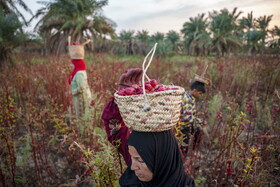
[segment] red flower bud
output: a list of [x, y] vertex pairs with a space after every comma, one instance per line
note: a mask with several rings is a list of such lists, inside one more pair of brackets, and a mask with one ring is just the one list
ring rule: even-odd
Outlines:
[[145, 89], [149, 91], [152, 91], [153, 90], [153, 86], [149, 83], [145, 83]]
[[129, 88], [125, 88], [125, 94], [128, 95], [133, 95], [135, 91], [135, 89], [131, 87], [127, 87]]
[[122, 89], [118, 91], [118, 95], [125, 96], [125, 89]]
[[154, 79], [150, 81], [151, 86], [155, 88], [158, 84], [156, 80]]
[[81, 45], [77, 42], [72, 42], [71, 45]]
[[233, 173], [231, 168], [227, 168], [227, 174], [228, 176], [232, 176]]
[[10, 108], [9, 110], [12, 112], [16, 112], [16, 108]]

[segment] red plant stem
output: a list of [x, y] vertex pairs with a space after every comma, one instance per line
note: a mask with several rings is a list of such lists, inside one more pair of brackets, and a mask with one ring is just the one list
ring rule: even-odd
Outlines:
[[[9, 155], [9, 157], [11, 166], [10, 170], [11, 169], [12, 176], [13, 186], [16, 186], [15, 177], [15, 171], [16, 167], [15, 163], [15, 159], [14, 152], [10, 149], [12, 149], [9, 144], [10, 144], [7, 138], [5, 136], [4, 138], [8, 149]], [[9, 168], [8, 164], [7, 167]]]
[[268, 96], [270, 88], [270, 87], [272, 80], [273, 74], [271, 74], [270, 77], [268, 85], [266, 89], [266, 93], [264, 101], [266, 103]]
[[[16, 158], [14, 150], [14, 146], [13, 132], [13, 128], [14, 130], [12, 123], [13, 125], [13, 120], [10, 116], [9, 118], [9, 112], [8, 115], [4, 110], [3, 112], [4, 115], [6, 113], [8, 117], [6, 120], [8, 125], [8, 126], [4, 128], [8, 129], [12, 129], [8, 132], [6, 130], [5, 135], [6, 136], [3, 136], [7, 146], [9, 154], [9, 158], [10, 162], [12, 177], [13, 185], [16, 186], [15, 178], [16, 166]], [[9, 97], [10, 95], [7, 87], [5, 87], [6, 95], [6, 99], [7, 103], [9, 101]], [[6, 107], [3, 107], [3, 111], [4, 109], [5, 110]], [[9, 169], [9, 166], [8, 167]]]
[[95, 128], [95, 124], [94, 121], [96, 118], [96, 110], [94, 110], [94, 119], [92, 121], [92, 130], [90, 132], [90, 148], [93, 149], [93, 133]]
[[90, 131], [90, 138], [89, 136], [90, 140], [90, 149], [93, 149], [93, 131]]
[[237, 136], [236, 138], [232, 138], [228, 145], [221, 150], [218, 156], [214, 157], [216, 158], [214, 159], [213, 160], [209, 165], [213, 165], [211, 163], [215, 161], [215, 163], [218, 163], [216, 164], [215, 164], [215, 168], [212, 176], [217, 176], [216, 172], [217, 174], [218, 164], [219, 162], [220, 164], [220, 160], [223, 153], [227, 150], [228, 150], [228, 149], [235, 140], [236, 142]]
[[[2, 182], [2, 186], [5, 187], [6, 185], [5, 180], [5, 176], [3, 174], [1, 166], [0, 168], [0, 178]], [[0, 161], [1, 161], [1, 160], [0, 159]]]
[[236, 139], [238, 137], [234, 138], [233, 138], [226, 147], [221, 150], [218, 156], [216, 156], [216, 157], [212, 162], [214, 161], [218, 163], [218, 161], [217, 161], [222, 155], [231, 145]]
[[[215, 133], [216, 135], [219, 128], [220, 124], [221, 126], [222, 120], [220, 120], [217, 124], [215, 130], [214, 128], [213, 137], [214, 137]], [[211, 150], [211, 147], [210, 148]]]
[[41, 176], [40, 178], [40, 173], [37, 161], [36, 150], [36, 146], [33, 135], [33, 132], [32, 127], [30, 122], [29, 125], [29, 131], [31, 139], [31, 144], [33, 156], [33, 159], [35, 167], [36, 175], [40, 182]]
[[[44, 147], [44, 143], [40, 144], [38, 143], [40, 143], [40, 139], [38, 133], [36, 134], [37, 138], [38, 146], [37, 144], [38, 151], [37, 152], [39, 160], [38, 158], [38, 160], [41, 164], [39, 165], [44, 166], [46, 166], [46, 161], [44, 161], [42, 154], [42, 147], [44, 150], [45, 145]], [[42, 133], [41, 133], [42, 135], [44, 134]]]
[[[45, 162], [44, 160], [44, 164], [47, 168], [48, 164], [49, 166], [47, 156], [47, 151], [46, 150], [47, 146], [43, 145], [45, 146], [42, 146], [44, 158]], [[45, 127], [41, 129], [41, 130], [45, 131], [44, 132], [40, 132], [46, 137], [45, 133], [46, 131], [47, 132], [45, 129]]]

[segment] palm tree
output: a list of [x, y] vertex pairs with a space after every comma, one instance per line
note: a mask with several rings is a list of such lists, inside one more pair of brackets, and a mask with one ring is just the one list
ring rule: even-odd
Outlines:
[[247, 17], [243, 17], [243, 18], [239, 20], [239, 25], [240, 23], [241, 28], [249, 30], [255, 27], [255, 18], [253, 18], [253, 11], [251, 11], [251, 12], [247, 14]]
[[125, 55], [126, 54], [135, 54], [133, 46], [134, 46], [134, 35], [135, 31], [133, 30], [127, 30], [129, 31], [122, 30], [119, 35], [118, 37], [119, 39], [122, 43]]
[[9, 13], [5, 13], [5, 11], [0, 5], [0, 66], [4, 66], [5, 62], [10, 61], [11, 63], [11, 56], [12, 52], [15, 48], [19, 46], [27, 40], [27, 35], [22, 32], [22, 24], [19, 20], [17, 15], [13, 12]]
[[[255, 19], [253, 16], [253, 12], [251, 12], [247, 14], [247, 17], [243, 17], [243, 18], [239, 20], [239, 25], [240, 27], [243, 31], [243, 35], [245, 42], [246, 40], [246, 45], [248, 49], [248, 55], [250, 56], [255, 53], [261, 49], [261, 47], [264, 47], [264, 40], [266, 36], [267, 35], [265, 30], [260, 28], [263, 28], [268, 26], [267, 24], [266, 26], [266, 21], [261, 19], [262, 18]], [[261, 27], [260, 25], [261, 22]]]
[[32, 16], [32, 11], [31, 11], [23, 0], [0, 0], [0, 7], [2, 7], [4, 11], [5, 14], [14, 13], [18, 16], [24, 21], [25, 25], [27, 25], [28, 24], [26, 20], [22, 14], [19, 10], [17, 5], [18, 5], [26, 11], [30, 13]]
[[232, 49], [236, 47], [241, 46], [241, 44], [240, 40], [236, 31], [237, 27], [237, 19], [241, 13], [242, 12], [237, 12], [237, 8], [234, 8], [232, 12], [231, 13], [226, 9], [222, 9], [220, 12], [214, 11], [211, 13], [209, 13], [210, 19], [211, 17], [210, 30], [212, 31], [213, 37], [213, 46], [216, 51], [217, 57], [218, 55], [219, 57], [222, 52], [222, 57], [226, 53], [227, 53]]
[[270, 32], [272, 36], [272, 38], [269, 42], [269, 47], [273, 49], [276, 49], [277, 50], [276, 53], [277, 51], [279, 55], [280, 53], [279, 49], [280, 51], [280, 28], [278, 26], [274, 26], [273, 30], [272, 28]]
[[242, 17], [239, 21], [239, 25], [242, 31], [242, 35], [244, 36], [244, 40], [246, 41], [246, 45], [249, 46], [250, 40], [249, 42], [249, 38], [247, 34], [252, 30], [255, 28], [255, 18], [253, 18], [253, 13], [252, 11], [246, 15], [248, 16], [246, 17]]
[[138, 42], [137, 42], [139, 46], [139, 53], [143, 55], [144, 55], [149, 51], [147, 51], [148, 49], [150, 37], [148, 31], [144, 30], [140, 31], [137, 31], [136, 37], [135, 37]]
[[172, 50], [175, 51], [177, 50], [180, 39], [180, 35], [175, 31], [172, 30], [170, 31], [166, 34], [166, 40], [170, 42], [172, 47]]
[[256, 19], [257, 24], [258, 25], [256, 26], [262, 30], [266, 30], [268, 28], [269, 24], [269, 23], [272, 19], [273, 15], [268, 16], [264, 15], [266, 16], [262, 16]]
[[170, 44], [169, 46], [169, 43], [165, 41], [165, 34], [161, 32], [157, 32], [153, 34], [150, 39], [151, 43], [149, 44], [152, 45], [148, 48], [150, 48], [156, 43], [158, 43], [157, 47], [156, 54], [165, 55], [167, 55], [172, 52], [172, 48]]
[[56, 0], [53, 2], [49, 2], [45, 1], [41, 2], [45, 7], [38, 10], [34, 18], [41, 17], [41, 18], [34, 29], [39, 29], [43, 36], [45, 41], [45, 46], [46, 54], [51, 53], [58, 54], [65, 51], [65, 47], [67, 42], [67, 38], [70, 34], [75, 41], [81, 41], [82, 38], [86, 37], [90, 38], [103, 37], [106, 35], [114, 37], [115, 31], [114, 29], [115, 23], [105, 17], [100, 13], [103, 6], [107, 5], [108, 1], [106, 0], [102, 0], [98, 1], [94, 0]]
[[256, 19], [257, 28], [259, 28], [264, 34], [262, 36], [262, 40], [261, 38], [262, 42], [261, 43], [262, 47], [265, 47], [265, 40], [267, 36], [268, 32], [268, 27], [273, 15], [269, 15], [271, 16], [262, 16]]
[[157, 32], [151, 36], [151, 40], [153, 43], [163, 41], [165, 37], [165, 34], [160, 32]]
[[261, 30], [253, 29], [254, 30], [250, 30], [246, 33], [246, 37], [247, 37], [249, 42], [248, 45], [249, 49], [248, 50], [248, 55], [251, 56], [251, 55], [256, 53], [256, 52], [260, 51], [262, 45], [260, 45], [260, 41], [261, 41], [264, 36], [265, 38], [266, 33], [265, 32]]
[[148, 42], [150, 38], [149, 33], [147, 30], [143, 30], [141, 31], [137, 31], [136, 35], [136, 39], [137, 39], [142, 42]]
[[183, 35], [186, 47], [188, 51], [188, 54], [192, 54], [197, 55], [205, 53], [208, 49], [211, 43], [211, 40], [210, 35], [207, 31], [208, 24], [207, 22], [207, 18], [204, 18], [205, 14], [204, 13], [202, 14], [198, 14], [198, 16], [194, 18], [190, 17], [189, 22], [185, 22], [183, 25], [183, 30], [182, 28], [181, 32]]

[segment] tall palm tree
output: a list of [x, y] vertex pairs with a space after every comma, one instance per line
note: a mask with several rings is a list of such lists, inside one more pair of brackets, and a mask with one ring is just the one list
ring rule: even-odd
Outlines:
[[3, 9], [5, 11], [3, 12], [8, 14], [10, 13], [14, 13], [18, 16], [24, 21], [25, 25], [27, 25], [28, 24], [25, 18], [19, 10], [17, 5], [18, 5], [26, 11], [30, 13], [32, 16], [32, 11], [30, 9], [23, 0], [0, 0], [0, 5]]
[[149, 43], [150, 38], [149, 33], [147, 30], [143, 30], [141, 31], [137, 31], [136, 35], [135, 37], [139, 46], [139, 50], [140, 52], [139, 51], [140, 54], [145, 55], [146, 54], [148, 49]]
[[264, 47], [264, 40], [267, 34], [267, 32], [263, 29], [261, 28], [265, 28], [268, 26], [266, 20], [266, 15], [264, 21], [261, 17], [257, 19], [253, 17], [253, 12], [251, 12], [247, 14], [247, 17], [243, 17], [243, 18], [239, 20], [239, 25], [240, 27], [243, 31], [243, 37], [246, 42], [246, 46], [248, 49], [248, 55], [250, 56], [261, 50], [262, 47]]
[[273, 15], [265, 16], [267, 15], [263, 16], [262, 16], [256, 19], [257, 25], [257, 27], [263, 30], [266, 30], [268, 28], [269, 24], [272, 19]]
[[267, 15], [263, 16], [262, 16], [256, 19], [257, 27], [258, 28], [264, 33], [265, 33], [262, 37], [262, 43], [261, 41], [262, 47], [265, 47], [265, 40], [267, 36], [268, 32], [268, 27], [273, 15], [265, 16]]
[[1, 66], [6, 63], [4, 62], [10, 61], [11, 63], [11, 55], [13, 50], [27, 40], [27, 35], [22, 32], [22, 24], [19, 20], [17, 15], [13, 12], [9, 13], [5, 13], [5, 11], [0, 5], [0, 66]]
[[269, 42], [269, 47], [273, 49], [278, 49], [278, 54], [280, 54], [280, 50], [279, 52], [280, 48], [280, 29], [279, 27], [275, 25], [273, 29], [270, 30], [271, 36], [272, 34], [272, 38]]
[[240, 26], [244, 29], [250, 30], [250, 29], [255, 27], [255, 18], [253, 18], [253, 11], [252, 11], [246, 15], [248, 16], [246, 17], [244, 17], [239, 20], [239, 22]]
[[208, 24], [207, 22], [207, 18], [204, 18], [205, 14], [201, 14], [197, 14], [199, 15], [193, 18], [191, 17], [187, 23], [186, 21], [183, 25], [183, 30], [182, 28], [181, 32], [183, 35], [185, 43], [187, 49], [189, 54], [192, 54], [197, 55], [205, 53], [208, 49], [211, 43], [211, 40], [210, 35], [207, 31]]
[[238, 26], [237, 25], [237, 19], [242, 12], [237, 12], [237, 8], [234, 8], [232, 12], [230, 12], [226, 9], [222, 9], [220, 12], [214, 11], [211, 13], [209, 13], [210, 19], [211, 17], [210, 29], [213, 35], [213, 46], [216, 51], [217, 57], [218, 55], [219, 57], [222, 52], [222, 57], [226, 53], [227, 53], [232, 49], [236, 47], [241, 46], [241, 42], [239, 38], [237, 36], [236, 30]]
[[248, 33], [255, 28], [255, 18], [253, 18], [253, 13], [252, 11], [246, 15], [248, 16], [246, 17], [242, 17], [239, 21], [239, 25], [242, 30], [243, 35], [244, 37], [245, 42], [246, 40], [246, 44], [248, 47], [250, 42], [249, 40]]
[[122, 42], [125, 55], [126, 54], [132, 54], [136, 53], [134, 51], [133, 45], [134, 47], [134, 35], [135, 31], [134, 30], [130, 30], [126, 31], [127, 30], [122, 30], [119, 35], [118, 37], [121, 42]]
[[246, 33], [246, 37], [247, 37], [249, 42], [248, 45], [249, 49], [248, 47], [248, 55], [250, 56], [261, 50], [261, 46], [263, 45], [260, 45], [260, 41], [261, 41], [264, 36], [265, 38], [266, 33], [265, 32], [261, 30], [253, 29], [254, 30], [250, 30]]
[[40, 17], [39, 21], [35, 27], [35, 29], [39, 29], [43, 36], [45, 41], [45, 49], [47, 54], [52, 53], [57, 55], [60, 53], [65, 51], [65, 47], [67, 42], [67, 38], [70, 34], [75, 41], [81, 41], [82, 38], [86, 37], [91, 38], [100, 37], [104, 37], [104, 35], [108, 35], [113, 37], [115, 33], [114, 26], [115, 28], [115, 23], [105, 17], [101, 13], [102, 8], [109, 2], [106, 0], [102, 0], [98, 1], [94, 0], [56, 0], [51, 2], [46, 1], [40, 2], [46, 6], [38, 10], [34, 18]]
[[175, 32], [177, 31], [170, 30], [166, 35], [166, 40], [170, 42], [172, 47], [172, 50], [175, 51], [177, 50], [180, 39], [180, 37], [179, 33]]
[[157, 32], [153, 34], [150, 39], [151, 43], [151, 46], [148, 48], [150, 48], [156, 43], [158, 43], [157, 47], [156, 54], [163, 55], [167, 55], [172, 52], [172, 47], [168, 44], [169, 43], [165, 41], [165, 33], [159, 32]]
[[137, 31], [136, 35], [136, 39], [137, 39], [142, 42], [148, 42], [150, 38], [149, 33], [147, 30], [143, 30], [141, 31]]
[[163, 41], [165, 37], [165, 34], [161, 32], [157, 32], [155, 33], [151, 36], [151, 40], [153, 43]]

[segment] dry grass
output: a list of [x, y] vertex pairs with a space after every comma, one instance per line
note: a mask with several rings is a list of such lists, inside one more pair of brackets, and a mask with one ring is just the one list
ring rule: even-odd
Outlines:
[[[90, 113], [82, 118], [76, 118], [69, 113], [71, 101], [70, 89], [67, 80], [71, 72], [70, 60], [66, 57], [55, 58], [51, 57], [32, 56], [21, 54], [18, 58], [18, 63], [11, 69], [3, 69], [0, 74], [1, 81], [0, 96], [0, 134], [1, 144], [0, 149], [1, 157], [0, 177], [2, 186], [59, 186], [83, 184], [88, 185], [97, 184], [101, 186], [116, 186], [118, 177], [124, 168], [122, 160], [118, 158], [115, 148], [108, 143], [101, 121], [101, 114], [104, 106], [116, 90], [119, 75], [130, 67], [140, 67], [142, 63], [142, 57], [116, 57], [103, 54], [97, 54], [87, 59], [87, 70], [90, 87], [96, 102]], [[280, 162], [279, 153], [280, 148], [279, 141], [280, 104], [279, 99], [280, 83], [280, 66], [279, 59], [266, 57], [250, 58], [243, 57], [218, 59], [206, 58], [190, 58], [177, 56], [170, 58], [155, 58], [148, 72], [149, 77], [156, 79], [165, 84], [172, 84], [180, 85], [188, 89], [190, 80], [195, 73], [200, 73], [207, 62], [209, 66], [208, 75], [214, 83], [207, 90], [205, 97], [196, 104], [201, 117], [207, 120], [209, 124], [205, 129], [199, 146], [196, 151], [191, 151], [186, 158], [186, 164], [189, 172], [196, 180], [197, 186], [277, 186], [279, 182], [279, 166]], [[101, 164], [101, 160], [107, 160], [106, 164]]]

